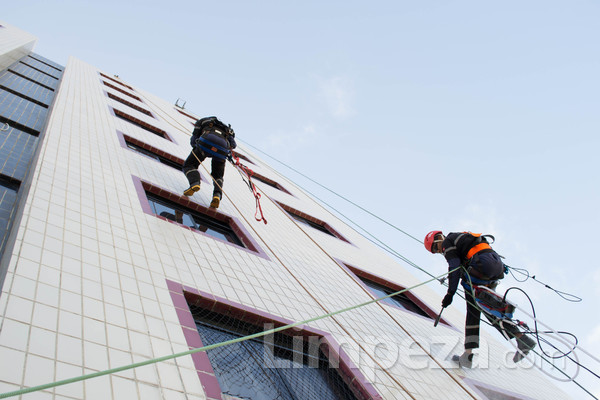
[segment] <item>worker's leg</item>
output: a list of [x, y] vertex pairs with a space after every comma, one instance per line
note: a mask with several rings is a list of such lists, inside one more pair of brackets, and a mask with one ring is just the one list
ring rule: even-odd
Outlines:
[[479, 347], [479, 336], [480, 312], [479, 308], [475, 306], [475, 300], [469, 291], [465, 291], [466, 304], [467, 310], [465, 325], [465, 340], [464, 344], [465, 350], [463, 354], [459, 356], [455, 354], [452, 358], [452, 360], [458, 363], [462, 367], [471, 368], [474, 355], [473, 356], [472, 350]]
[[189, 188], [184, 191], [184, 195], [188, 196], [192, 196], [196, 192], [200, 190], [200, 174], [198, 168], [201, 162], [205, 159], [205, 155], [200, 151], [194, 148], [190, 153], [190, 154], [185, 161], [182, 169], [189, 183]]
[[465, 341], [464, 345], [465, 349], [472, 349], [479, 348], [480, 313], [481, 314], [480, 309], [476, 306], [476, 302], [471, 292], [465, 289], [465, 294], [466, 306], [467, 310], [465, 324]]
[[212, 157], [211, 172], [213, 179], [213, 198], [211, 202], [210, 207], [214, 208], [218, 208], [222, 197], [222, 190], [224, 182], [224, 174], [226, 162], [225, 160], [216, 157]]

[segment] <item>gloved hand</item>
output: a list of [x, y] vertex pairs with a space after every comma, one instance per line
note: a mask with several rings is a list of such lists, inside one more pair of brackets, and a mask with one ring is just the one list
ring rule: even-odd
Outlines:
[[447, 293], [443, 299], [442, 302], [442, 307], [445, 308], [449, 306], [452, 302], [454, 293]]

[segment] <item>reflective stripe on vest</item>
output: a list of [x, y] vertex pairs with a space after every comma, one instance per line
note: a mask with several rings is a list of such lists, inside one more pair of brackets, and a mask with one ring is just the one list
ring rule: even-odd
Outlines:
[[477, 245], [472, 247], [467, 254], [467, 259], [469, 260], [477, 253], [485, 249], [491, 249], [491, 246], [487, 243], [483, 242], [478, 244]]

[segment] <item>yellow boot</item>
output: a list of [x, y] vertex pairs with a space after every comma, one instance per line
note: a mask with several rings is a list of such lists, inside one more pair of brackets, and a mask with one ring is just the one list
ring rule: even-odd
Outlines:
[[213, 198], [210, 204], [210, 207], [213, 208], [217, 209], [218, 208], [220, 204], [221, 196], [220, 194], [215, 194], [214, 193]]
[[193, 184], [187, 189], [182, 193], [186, 196], [192, 196], [197, 192], [200, 190], [200, 184], [198, 183], [194, 183], [196, 184]]

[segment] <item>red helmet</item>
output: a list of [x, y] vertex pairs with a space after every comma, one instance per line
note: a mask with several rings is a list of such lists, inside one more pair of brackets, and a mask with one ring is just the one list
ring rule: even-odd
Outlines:
[[427, 234], [424, 240], [424, 245], [426, 249], [430, 252], [432, 252], [432, 248], [435, 236], [439, 234], [442, 234], [442, 231], [437, 230], [439, 231], [432, 231]]

